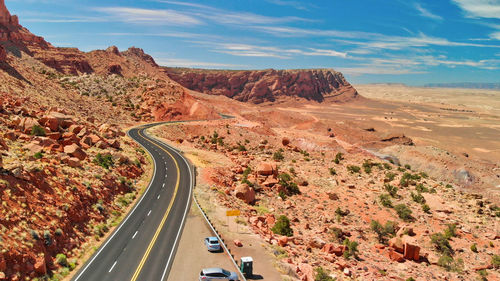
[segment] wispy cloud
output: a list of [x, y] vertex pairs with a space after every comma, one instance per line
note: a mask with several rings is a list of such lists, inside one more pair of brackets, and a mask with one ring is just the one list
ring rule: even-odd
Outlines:
[[267, 2], [277, 5], [282, 6], [289, 6], [294, 8], [298, 10], [303, 10], [308, 11], [310, 7], [317, 7], [310, 4], [306, 5], [306, 3], [304, 3], [297, 1], [293, 1], [275, 0], [267, 0]]
[[[334, 57], [347, 58], [347, 52], [341, 52], [329, 49], [320, 49], [314, 48], [300, 49], [282, 48], [271, 46], [262, 46], [247, 44], [221, 43], [208, 43], [208, 44], [213, 46], [213, 51], [237, 56], [258, 57], [270, 57], [284, 59], [289, 59], [295, 56], [317, 56]], [[197, 42], [203, 44], [207, 44], [206, 42]]]
[[417, 3], [415, 5], [416, 10], [418, 11], [421, 16], [434, 20], [440, 21], [444, 19], [442, 17], [438, 15], [433, 13], [427, 9], [422, 6], [421, 4]]
[[158, 58], [154, 60], [159, 64], [159, 65], [173, 67], [178, 67], [201, 68], [230, 68], [245, 67], [242, 65], [211, 62], [194, 61], [186, 59], [164, 58]]
[[213, 7], [206, 5], [180, 1], [158, 0], [157, 2], [188, 8], [189, 9], [183, 12], [197, 18], [204, 19], [220, 24], [240, 25], [267, 24], [275, 24], [295, 22], [314, 22], [315, 20], [292, 16], [278, 17], [266, 16], [244, 11], [232, 11]]
[[468, 17], [479, 18], [493, 18], [500, 19], [500, 0], [452, 0], [455, 4], [459, 6], [465, 12]]
[[194, 17], [178, 11], [165, 9], [145, 9], [126, 7], [102, 7], [98, 8], [94, 8], [95, 11], [106, 14], [111, 17], [112, 20], [124, 22], [154, 25], [178, 25], [182, 26], [199, 25], [203, 23], [202, 21]]

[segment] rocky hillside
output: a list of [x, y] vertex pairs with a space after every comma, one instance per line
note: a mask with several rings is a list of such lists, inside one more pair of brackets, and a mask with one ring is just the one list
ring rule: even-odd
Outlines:
[[240, 101], [256, 103], [271, 102], [284, 97], [297, 97], [320, 102], [327, 100], [343, 101], [353, 99], [358, 96], [357, 91], [349, 84], [341, 73], [330, 69], [286, 70], [274, 70], [274, 69], [254, 71], [235, 71], [201, 70], [178, 68], [166, 68], [168, 75], [174, 80], [186, 87], [192, 90], [215, 95], [223, 95]]

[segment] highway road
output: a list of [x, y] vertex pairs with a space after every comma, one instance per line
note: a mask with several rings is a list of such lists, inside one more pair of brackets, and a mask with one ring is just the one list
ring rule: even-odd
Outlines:
[[[190, 205], [193, 186], [193, 180], [191, 168], [185, 159], [174, 149], [147, 135], [144, 130], [159, 124], [151, 124], [129, 130], [128, 135], [142, 146], [150, 153], [154, 161], [154, 176], [147, 189], [130, 212], [116, 229], [73, 278], [72, 281], [137, 281], [162, 281], [167, 280]], [[178, 280], [183, 280], [181, 275]]]

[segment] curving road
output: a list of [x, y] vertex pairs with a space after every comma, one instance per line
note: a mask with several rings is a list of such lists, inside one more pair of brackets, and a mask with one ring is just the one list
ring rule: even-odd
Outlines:
[[158, 124], [152, 124], [131, 129], [127, 134], [148, 151], [154, 161], [154, 176], [147, 189], [131, 211], [123, 221], [74, 277], [72, 281], [111, 281], [115, 280], [120, 281], [162, 281], [167, 280], [188, 210], [190, 206], [193, 183], [192, 171], [188, 163], [177, 151], [165, 144], [145, 134], [145, 130]]

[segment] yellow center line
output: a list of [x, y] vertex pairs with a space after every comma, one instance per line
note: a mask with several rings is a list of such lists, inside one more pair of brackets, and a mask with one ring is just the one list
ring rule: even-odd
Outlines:
[[141, 134], [141, 131], [138, 131], [138, 134], [144, 139], [166, 152], [173, 160], [176, 166], [177, 172], [177, 179], [175, 188], [173, 196], [165, 213], [160, 224], [157, 229], [151, 241], [134, 274], [131, 281], [136, 281], [138, 277], [141, 272], [144, 265], [147, 260], [150, 253], [155, 244], [156, 241], [167, 219], [172, 207], [176, 197], [179, 186], [180, 180], [180, 170], [179, 166], [177, 162], [171, 153], [159, 145], [148, 139]]

